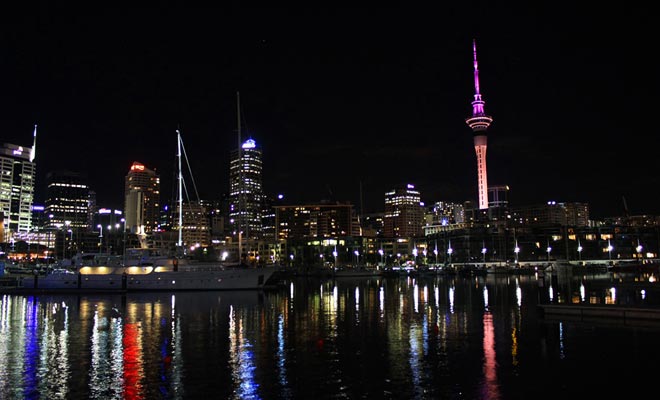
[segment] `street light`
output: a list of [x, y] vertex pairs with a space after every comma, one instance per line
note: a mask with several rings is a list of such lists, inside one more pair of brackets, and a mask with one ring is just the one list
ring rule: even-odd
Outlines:
[[63, 246], [62, 259], [65, 259], [66, 257], [66, 236], [67, 232], [70, 232], [69, 227], [71, 223], [70, 219], [63, 222], [65, 227], [63, 230]]
[[[333, 253], [334, 261], [334, 268], [337, 269], [338, 265], [337, 261], [338, 253], [335, 245], [332, 255]], [[293, 258], [293, 255], [292, 256]]]
[[482, 243], [482, 247], [481, 251], [482, 255], [482, 260], [485, 265], [486, 259], [487, 248], [485, 246], [485, 241], [483, 242]]
[[580, 243], [579, 238], [578, 241], [578, 245], [577, 249], [578, 253], [579, 261], [581, 261], [581, 253], [583, 250], [583, 248]]
[[123, 264], [126, 265], [126, 235], [125, 222], [126, 222], [125, 218], [121, 218], [123, 235], [123, 253], [122, 251], [123, 257]]
[[608, 254], [608, 258], [611, 262], [611, 253], [613, 249], [613, 247], [610, 242], [610, 239], [608, 239], [608, 244], [607, 248]]
[[514, 251], [515, 255], [515, 263], [518, 264], [519, 258], [518, 259], [519, 255], [520, 249], [518, 245], [517, 239], [516, 238]]
[[637, 245], [636, 250], [638, 254], [638, 259], [641, 259], [642, 257], [641, 252], [642, 254], [643, 246], [640, 244], [639, 239], [637, 239]]
[[378, 252], [381, 256], [381, 262], [384, 268], [385, 265], [384, 260], [384, 251], [382, 248], [378, 250]]
[[449, 257], [449, 264], [451, 264], [452, 263], [451, 258], [453, 251], [452, 247], [451, 246], [451, 242], [449, 239], [447, 253]]
[[549, 262], [550, 258], [550, 253], [552, 249], [553, 248], [549, 245], [549, 241], [548, 240], [547, 250], [546, 248], [547, 254], [547, 259]]
[[103, 226], [100, 224], [98, 224], [97, 227], [98, 228], [100, 229], [99, 238], [99, 252], [102, 252], [103, 248], [102, 249], [103, 235]]
[[355, 250], [354, 253], [356, 256], [356, 268], [359, 264], [359, 251], [357, 250]]

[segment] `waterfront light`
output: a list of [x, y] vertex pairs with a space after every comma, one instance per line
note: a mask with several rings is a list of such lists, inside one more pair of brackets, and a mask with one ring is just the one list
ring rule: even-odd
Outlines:
[[482, 262], [484, 263], [486, 262], [486, 258], [487, 248], [485, 247], [483, 247], [481, 251], [482, 255]]
[[613, 249], [613, 246], [611, 244], [609, 238], [608, 241], [608, 247], [607, 245], [608, 257], [610, 261], [611, 259], [611, 253]]
[[378, 250], [378, 252], [381, 256], [381, 262], [383, 265], [383, 266], [385, 265], [384, 260], [384, 251], [382, 248]]
[[583, 248], [580, 243], [579, 238], [578, 240], [578, 245], [577, 250], [579, 259], [581, 262], [581, 253], [583, 250]]
[[519, 258], [520, 247], [518, 245], [517, 239], [516, 239], [514, 251], [515, 257], [515, 261], [517, 265]]

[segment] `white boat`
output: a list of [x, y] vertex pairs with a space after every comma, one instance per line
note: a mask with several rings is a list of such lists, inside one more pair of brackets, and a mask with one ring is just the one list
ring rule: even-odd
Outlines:
[[[26, 277], [19, 283], [19, 288], [33, 290], [113, 291], [143, 291], [164, 290], [168, 291], [185, 290], [228, 290], [263, 289], [269, 279], [278, 268], [274, 266], [265, 267], [229, 266], [219, 261], [213, 262], [198, 262], [182, 257], [152, 254], [147, 252], [140, 255], [139, 261], [133, 259], [120, 263], [121, 256], [105, 257], [105, 264], [97, 253], [91, 258], [89, 264], [81, 262], [74, 271], [67, 268], [58, 269], [44, 276], [37, 275]], [[179, 236], [178, 249], [183, 248], [181, 235], [182, 215], [179, 211]], [[183, 176], [179, 173], [179, 210], [182, 209], [181, 190]], [[177, 129], [179, 151], [177, 156], [181, 158], [181, 137]]]
[[167, 291], [186, 290], [230, 290], [263, 289], [269, 279], [276, 269], [272, 267], [258, 268], [228, 268], [216, 263], [188, 263], [184, 265], [175, 265], [168, 266], [83, 266], [76, 272], [65, 269], [57, 269], [45, 276], [23, 277], [18, 286], [23, 289], [87, 291], [146, 291], [163, 290]]

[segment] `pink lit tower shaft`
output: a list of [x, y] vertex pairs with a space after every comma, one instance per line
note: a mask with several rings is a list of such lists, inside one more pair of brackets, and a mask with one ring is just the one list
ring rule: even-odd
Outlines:
[[474, 73], [475, 91], [474, 99], [471, 104], [473, 109], [472, 116], [466, 119], [466, 122], [473, 131], [474, 143], [477, 159], [478, 183], [478, 197], [479, 209], [488, 209], [488, 190], [486, 161], [487, 139], [487, 130], [492, 121], [491, 117], [485, 114], [484, 107], [485, 102], [482, 100], [480, 92], [476, 45], [476, 41], [473, 40]]

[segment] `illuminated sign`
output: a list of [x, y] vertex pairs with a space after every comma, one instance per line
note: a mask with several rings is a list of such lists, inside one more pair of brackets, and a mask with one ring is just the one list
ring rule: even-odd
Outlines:
[[242, 148], [244, 149], [248, 149], [255, 148], [256, 146], [256, 144], [254, 140], [253, 139], [249, 139], [243, 143]]
[[111, 214], [112, 212], [112, 210], [104, 208], [102, 208], [98, 210], [99, 214]]
[[144, 171], [145, 167], [141, 164], [136, 162], [131, 166], [131, 171]]

